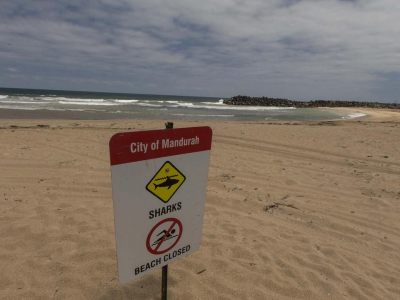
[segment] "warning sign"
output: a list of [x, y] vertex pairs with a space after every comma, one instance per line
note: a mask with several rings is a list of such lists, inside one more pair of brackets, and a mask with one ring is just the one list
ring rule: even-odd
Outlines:
[[211, 150], [212, 132], [209, 127], [195, 127], [174, 129], [118, 133], [113, 136], [110, 141], [110, 153], [115, 227], [118, 265], [119, 283], [126, 283], [158, 269], [198, 250], [201, 242], [209, 163]]
[[147, 190], [154, 195], [163, 202], [167, 203], [183, 183], [186, 179], [184, 175], [174, 166], [169, 161], [164, 164], [156, 174], [150, 181], [146, 187]]
[[174, 218], [168, 218], [156, 224], [150, 232], [147, 238], [146, 242], [146, 246], [149, 252], [156, 255], [158, 254], [162, 254], [172, 249], [178, 242], [182, 235], [182, 223], [178, 219]]

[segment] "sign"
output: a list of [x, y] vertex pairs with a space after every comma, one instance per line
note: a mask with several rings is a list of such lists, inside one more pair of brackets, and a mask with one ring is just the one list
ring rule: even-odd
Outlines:
[[209, 127], [188, 128], [120, 133], [114, 135], [110, 141], [110, 153], [113, 193], [114, 214], [116, 237], [119, 279], [119, 283], [126, 283], [194, 252], [200, 247], [207, 183], [212, 133]]
[[146, 188], [148, 191], [154, 195], [163, 202], [167, 203], [183, 183], [186, 179], [184, 175], [174, 166], [168, 161], [163, 165], [157, 173], [151, 180], [148, 184]]
[[169, 218], [159, 222], [157, 225], [155, 225], [149, 234], [146, 241], [146, 246], [149, 252], [153, 254], [162, 254], [172, 249], [178, 242], [182, 235], [182, 223], [177, 219], [173, 218]]

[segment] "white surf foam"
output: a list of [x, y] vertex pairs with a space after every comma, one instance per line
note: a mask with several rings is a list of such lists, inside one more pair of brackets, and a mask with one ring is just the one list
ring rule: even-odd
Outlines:
[[8, 97], [8, 95], [0, 95], [0, 99], [4, 99]]
[[149, 107], [163, 107], [163, 105], [152, 104], [146, 103], [137, 103], [134, 105]]
[[221, 105], [217, 102], [201, 102], [202, 104], [213, 105]]
[[36, 110], [41, 109], [43, 108], [38, 108], [26, 106], [9, 105], [0, 105], [0, 109], [10, 109], [27, 110]]
[[169, 103], [173, 104], [180, 103], [180, 101], [172, 100], [139, 100], [139, 101], [147, 103]]
[[106, 112], [106, 110], [92, 109], [85, 109], [75, 108], [77, 109], [69, 108], [64, 108], [44, 107], [36, 107], [28, 106], [8, 105], [0, 105], [0, 109], [8, 109], [27, 110], [39, 110], [58, 111], [70, 111], [89, 112]]
[[172, 114], [170, 115], [181, 116], [198, 117], [233, 117], [236, 115], [218, 115], [220, 114], [216, 115], [205, 115], [189, 114]]
[[353, 118], [358, 118], [366, 116], [367, 114], [362, 113], [358, 112], [353, 113], [348, 115], [348, 118], [352, 119]]
[[[286, 110], [297, 109], [294, 107], [274, 107], [254, 106], [237, 106], [223, 105], [219, 106], [203, 105], [195, 105], [191, 104], [193, 105], [187, 105], [187, 107], [196, 108], [210, 109], [231, 110], [250, 111], [254, 111], [275, 110]], [[184, 105], [179, 105], [182, 106], [186, 106]]]
[[136, 114], [140, 112], [128, 111], [122, 111], [118, 110], [116, 111], [108, 111], [108, 113], [115, 114]]
[[94, 109], [65, 109], [53, 108], [49, 108], [49, 110], [53, 110], [68, 111], [73, 111], [90, 112], [106, 112], [106, 110]]
[[132, 99], [134, 100], [115, 100], [115, 102], [122, 103], [135, 103], [139, 101], [140, 100], [136, 100]]
[[288, 110], [297, 109], [294, 107], [270, 107], [252, 106], [237, 106], [237, 107], [226, 105], [228, 106], [214, 107], [206, 107], [209, 109], [213, 109], [211, 108], [218, 109], [239, 110], [257, 111], [276, 110]]
[[192, 103], [178, 103], [177, 102], [178, 106], [187, 107], [192, 107], [195, 105]]
[[67, 105], [88, 105], [105, 106], [114, 106], [118, 105], [117, 103], [105, 102], [88, 102], [70, 101], [60, 101], [57, 103]]
[[88, 102], [105, 102], [105, 100], [103, 99], [94, 99], [76, 98], [57, 97], [41, 97], [40, 100], [57, 102], [61, 101], [68, 102], [79, 102], [83, 103]]
[[217, 102], [200, 102], [204, 104], [221, 105], [227, 105], [223, 103], [223, 99], [221, 99]]
[[13, 104], [46, 104], [48, 103], [33, 101], [28, 101], [30, 102], [26, 101], [0, 101], [0, 103]]
[[[22, 101], [31, 101], [40, 100], [40, 98], [36, 98], [23, 96], [13, 96], [15, 97], [11, 97], [6, 101], [15, 101], [13, 102], [18, 103]], [[7, 98], [2, 98], [5, 99]]]

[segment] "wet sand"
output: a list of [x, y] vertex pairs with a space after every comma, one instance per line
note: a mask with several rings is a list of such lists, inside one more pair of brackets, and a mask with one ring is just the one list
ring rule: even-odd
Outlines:
[[[235, 122], [175, 121], [175, 127], [210, 125], [214, 131], [203, 233], [202, 246], [198, 252], [169, 265], [169, 299], [400, 299], [400, 113], [362, 109], [371, 117], [347, 121], [295, 122]], [[1, 299], [160, 299], [161, 269], [125, 285], [118, 284], [108, 148], [108, 141], [113, 134], [122, 131], [159, 129], [164, 127], [163, 121], [133, 120], [92, 121], [61, 120], [0, 120], [0, 227]]]

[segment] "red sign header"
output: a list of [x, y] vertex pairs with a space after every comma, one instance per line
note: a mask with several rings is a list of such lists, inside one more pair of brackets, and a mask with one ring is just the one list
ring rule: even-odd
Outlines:
[[109, 141], [111, 166], [116, 165], [164, 157], [184, 154], [209, 150], [211, 149], [212, 131], [210, 127], [194, 127], [190, 128], [184, 128], [133, 132], [117, 133]]

